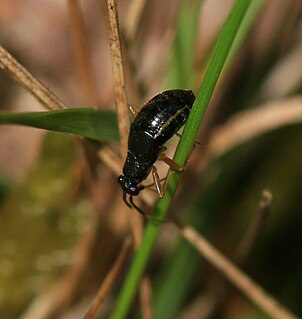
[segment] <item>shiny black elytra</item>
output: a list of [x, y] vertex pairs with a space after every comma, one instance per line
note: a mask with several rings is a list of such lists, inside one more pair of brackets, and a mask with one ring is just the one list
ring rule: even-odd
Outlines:
[[[130, 207], [135, 207], [141, 214], [145, 215], [139, 207], [137, 207], [133, 201], [133, 196], [137, 196], [141, 190], [146, 188], [140, 183], [146, 179], [152, 169], [153, 178], [155, 187], [160, 197], [163, 196], [157, 171], [153, 165], [160, 155], [164, 145], [186, 122], [195, 99], [194, 93], [190, 90], [176, 89], [168, 90], [158, 94], [148, 101], [137, 114], [131, 126], [128, 142], [128, 151], [126, 160], [123, 169], [123, 175], [119, 176], [118, 180], [123, 190], [123, 198], [126, 204]], [[173, 166], [174, 162], [163, 155], [161, 159], [169, 165]], [[129, 194], [130, 204], [127, 200], [127, 194]], [[175, 162], [175, 167], [179, 167]]]

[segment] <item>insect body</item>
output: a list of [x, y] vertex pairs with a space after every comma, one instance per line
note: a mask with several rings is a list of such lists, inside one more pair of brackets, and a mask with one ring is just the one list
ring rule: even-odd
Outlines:
[[[123, 198], [127, 205], [131, 207], [126, 198], [128, 193], [130, 196], [130, 202], [139, 212], [143, 213], [133, 202], [132, 196], [137, 196], [144, 187], [141, 182], [145, 180], [154, 166], [153, 165], [158, 158], [162, 150], [165, 143], [183, 126], [187, 119], [195, 98], [194, 93], [190, 90], [174, 89], [176, 90], [168, 90], [158, 94], [146, 103], [138, 113], [131, 126], [128, 142], [128, 149], [127, 158], [123, 168], [123, 175], [119, 176], [118, 180], [123, 190]], [[155, 171], [153, 175], [155, 186], [159, 183], [155, 176], [158, 176]]]

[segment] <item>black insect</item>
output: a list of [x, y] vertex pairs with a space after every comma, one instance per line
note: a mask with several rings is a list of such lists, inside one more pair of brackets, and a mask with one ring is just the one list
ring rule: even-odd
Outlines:
[[[139, 207], [137, 207], [133, 201], [133, 196], [137, 196], [144, 187], [141, 182], [145, 180], [152, 170], [154, 185], [160, 197], [164, 195], [160, 183], [156, 168], [153, 164], [159, 158], [176, 170], [181, 170], [179, 166], [162, 153], [163, 145], [183, 126], [187, 119], [195, 99], [194, 93], [190, 90], [175, 89], [173, 90], [168, 90], [158, 94], [148, 101], [137, 114], [131, 126], [128, 142], [128, 149], [127, 158], [123, 168], [123, 175], [119, 176], [118, 180], [123, 190], [123, 198], [126, 204], [130, 207], [135, 207], [140, 213], [144, 214]], [[130, 204], [127, 200], [127, 194], [129, 194]]]

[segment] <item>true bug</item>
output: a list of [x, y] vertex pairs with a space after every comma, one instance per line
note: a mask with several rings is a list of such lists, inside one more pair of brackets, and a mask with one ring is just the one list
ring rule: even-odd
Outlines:
[[[157, 171], [154, 165], [155, 161], [159, 158], [162, 152], [164, 144], [183, 126], [187, 119], [195, 99], [194, 93], [190, 90], [176, 89], [165, 91], [156, 95], [150, 100], [144, 104], [142, 108], [137, 114], [131, 126], [128, 141], [128, 151], [126, 160], [123, 169], [123, 174], [117, 178], [122, 188], [124, 202], [130, 207], [135, 207], [140, 213], [144, 215], [140, 208], [136, 206], [133, 200], [133, 196], [137, 196], [144, 187], [141, 182], [145, 180], [152, 169], [153, 178], [155, 187], [160, 197], [163, 196]], [[162, 160], [177, 170], [180, 168], [175, 162], [162, 155]], [[130, 203], [126, 200], [129, 193], [129, 199]]]

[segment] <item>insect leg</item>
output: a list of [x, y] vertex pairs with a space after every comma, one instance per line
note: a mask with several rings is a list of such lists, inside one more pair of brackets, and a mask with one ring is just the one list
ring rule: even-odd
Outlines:
[[133, 116], [136, 117], [137, 114], [139, 112], [137, 111], [132, 107], [134, 106], [128, 105], [128, 107]]
[[[184, 167], [178, 164], [168, 157], [162, 152], [159, 157], [158, 159], [163, 161], [175, 171], [180, 173], [183, 172], [191, 156], [195, 149], [196, 145], [201, 145], [199, 142], [195, 141], [192, 148], [189, 153], [185, 161]], [[177, 133], [176, 133], [178, 137], [182, 136]]]
[[159, 176], [157, 170], [158, 169], [154, 166], [152, 166], [152, 175], [154, 183], [155, 188], [159, 196], [159, 197], [163, 197], [164, 194], [163, 193], [161, 185]]
[[[154, 182], [146, 185], [142, 185], [143, 189], [150, 188], [154, 186], [156, 184]], [[166, 180], [167, 177], [162, 177], [164, 178], [160, 178], [159, 181], [160, 183]]]
[[163, 161], [175, 171], [179, 172], [183, 172], [185, 168], [185, 167], [182, 166], [178, 164], [168, 157], [163, 153], [161, 153], [159, 159]]
[[187, 154], [187, 158], [186, 158], [184, 166], [186, 166], [191, 156], [195, 149], [196, 145], [201, 146], [201, 143], [200, 143], [196, 141], [194, 141], [194, 143], [188, 155]]
[[[152, 165], [152, 171], [153, 183], [146, 185], [142, 185], [143, 189], [148, 188], [155, 186], [155, 191], [158, 193], [159, 197], [163, 197], [164, 193], [161, 183], [162, 181], [166, 181], [165, 185], [166, 184], [171, 174], [170, 172], [166, 177], [162, 178], [160, 178], [156, 167]], [[183, 172], [185, 168], [181, 166], [176, 163], [165, 155], [162, 152], [159, 159], [164, 161], [167, 164], [175, 171], [179, 172]]]
[[[201, 143], [195, 140], [194, 142], [194, 146], [193, 146], [194, 148], [196, 144], [197, 145], [201, 146]], [[179, 137], [180, 139], [182, 135], [183, 134], [181, 134], [177, 132], [177, 133], [174, 134]]]
[[179, 133], [177, 132], [174, 134], [180, 138], [182, 135]]

